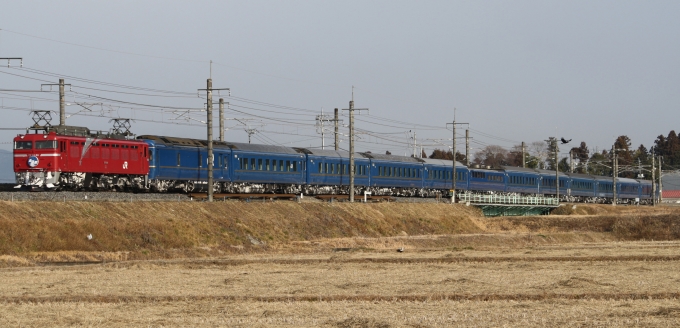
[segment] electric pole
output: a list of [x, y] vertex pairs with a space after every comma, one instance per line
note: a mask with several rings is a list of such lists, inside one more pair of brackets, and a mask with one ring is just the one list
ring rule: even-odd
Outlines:
[[573, 150], [570, 150], [569, 153], [569, 161], [570, 173], [573, 173], [573, 153], [572, 155]]
[[352, 99], [349, 103], [349, 109], [342, 109], [344, 110], [348, 110], [350, 115], [349, 130], [350, 128], [350, 151], [349, 149], [350, 155], [350, 180], [349, 201], [354, 203], [354, 180], [355, 170], [354, 147], [354, 110], [360, 110], [358, 111], [364, 110], [368, 111], [368, 108], [362, 108], [358, 109], [354, 107], [353, 88], [352, 91]]
[[659, 199], [659, 201], [660, 205], [663, 201], [663, 196], [662, 192], [663, 188], [662, 173], [663, 157], [661, 156], [659, 156]]
[[559, 204], [559, 186], [560, 188], [559, 179], [559, 169], [558, 156], [558, 152], [557, 137], [555, 137], [553, 141], [554, 143], [554, 160], [556, 179], [556, 197]]
[[[207, 95], [207, 134], [208, 152], [207, 156], [208, 176], [207, 201], [212, 203], [213, 199], [213, 168], [214, 164], [213, 147], [213, 135], [212, 108], [213, 110], [212, 92], [215, 90], [229, 90], [228, 88], [218, 89], [213, 89], [212, 84], [212, 80], [210, 77], [207, 81], [207, 89], [199, 89], [199, 91], [206, 91]], [[199, 163], [199, 167], [203, 164]], [[221, 102], [223, 102], [221, 98]]]
[[525, 142], [523, 140], [521, 144], [522, 150], [522, 167], [525, 168], [526, 168], [525, 146]]
[[618, 171], [617, 165], [618, 166], [615, 146], [613, 144], [612, 149], [612, 166], [613, 170], [612, 174], [613, 184], [613, 200], [612, 205], [616, 207], [617, 199], [617, 192], [616, 188]]
[[469, 129], [466, 129], [466, 165], [469, 169], [470, 163], [470, 144]]
[[452, 123], [447, 123], [447, 125], [452, 125], [453, 136], [452, 143], [453, 147], [452, 148], [453, 159], [452, 170], [452, 196], [451, 203], [455, 205], [456, 199], [456, 171], [456, 125], [465, 125], [469, 123], [457, 123], [455, 120], [455, 107], [454, 109], [454, 119]]
[[316, 118], [317, 123], [317, 127], [320, 128], [320, 133], [322, 137], [322, 149], [325, 149], [325, 131], [324, 122], [335, 122], [335, 141], [336, 145], [335, 147], [337, 151], [337, 147], [338, 139], [337, 133], [338, 125], [337, 110], [336, 108], [335, 118], [333, 119], [328, 118], [328, 116], [323, 114], [323, 108], [321, 111], [321, 115], [317, 115]]
[[58, 125], [62, 126], [66, 125], [65, 120], [66, 122], [65, 105], [65, 86], [71, 86], [71, 84], [64, 84], [64, 79], [59, 79], [59, 83], [57, 84], [41, 84], [41, 91], [43, 86], [59, 86], [59, 95], [60, 117], [60, 124]]
[[219, 139], [222, 143], [223, 142], [225, 141], [224, 134], [224, 99], [220, 97], [219, 102], [219, 121], [220, 135]]
[[652, 151], [652, 170], [651, 168], [652, 174], [652, 205], [655, 206], [656, 206], [656, 191], [655, 172], [655, 156]]
[[334, 142], [335, 151], [338, 151], [339, 149], [339, 129], [338, 131], [339, 125], [338, 127], [339, 117], [338, 108], [335, 108], [334, 111], [334, 136], [335, 144]]

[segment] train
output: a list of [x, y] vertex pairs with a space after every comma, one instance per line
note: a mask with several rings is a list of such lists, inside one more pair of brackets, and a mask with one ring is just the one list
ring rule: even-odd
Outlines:
[[[204, 192], [208, 190], [208, 144], [206, 140], [150, 135], [143, 135], [133, 138], [94, 134], [81, 127], [70, 132], [66, 129], [22, 134], [14, 138], [14, 166], [17, 188], [36, 190], [105, 190], [148, 192]], [[349, 194], [349, 152], [333, 150], [213, 141], [213, 191], [219, 193], [277, 193], [310, 195]], [[557, 181], [555, 171], [505, 166], [497, 168], [483, 167], [470, 167], [455, 162], [456, 194], [493, 194], [556, 197], [558, 188], [560, 201], [594, 203], [612, 203], [616, 187], [618, 203], [652, 203], [652, 181], [624, 178], [618, 178], [615, 186], [611, 177], [559, 172]], [[452, 195], [453, 161], [445, 160], [359, 152], [355, 156], [355, 193], [412, 197], [434, 197]]]

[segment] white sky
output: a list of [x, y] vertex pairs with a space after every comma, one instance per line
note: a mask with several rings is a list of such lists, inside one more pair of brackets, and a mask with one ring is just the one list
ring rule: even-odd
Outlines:
[[[125, 1], [12, 1], [3, 4], [0, 13], [0, 57], [24, 57], [24, 69], [0, 66], [0, 89], [40, 90], [40, 83], [56, 83], [60, 75], [73, 85], [67, 96], [69, 115], [84, 109], [73, 102], [105, 103], [93, 108], [92, 116], [71, 115], [66, 123], [108, 131], [110, 117], [134, 117], [133, 133], [205, 138], [205, 126], [152, 123], [148, 121], [178, 122], [169, 107], [201, 108], [206, 100], [196, 97], [197, 89], [205, 88], [211, 59], [214, 88], [231, 87], [233, 109], [225, 117], [255, 119], [244, 122], [259, 130], [252, 142], [302, 147], [320, 147], [321, 137], [313, 126], [320, 111], [331, 113], [333, 108], [347, 108], [353, 84], [356, 107], [371, 109], [357, 117], [357, 128], [371, 132], [359, 136], [357, 151], [409, 153], [407, 132], [413, 129], [429, 154], [439, 138], [449, 145], [451, 136], [444, 123], [453, 121], [453, 107], [457, 108], [457, 121], [470, 123], [473, 149], [492, 143], [508, 148], [522, 141], [530, 142], [556, 135], [572, 140], [573, 147], [584, 140], [591, 150], [610, 148], [615, 136], [627, 134], [636, 148], [641, 143], [649, 148], [657, 136], [677, 128], [680, 78], [680, 19], [680, 1]], [[57, 93], [1, 92], [2, 128], [23, 128], [31, 125], [29, 109], [58, 111]], [[227, 141], [247, 142], [245, 127], [236, 121], [228, 121]], [[87, 83], [74, 78], [159, 90], [177, 91], [185, 94], [160, 93]], [[0, 131], [0, 149], [10, 149], [11, 138], [21, 131]], [[205, 113], [193, 112], [190, 117], [204, 121]], [[84, 99], [87, 94], [108, 99]], [[156, 95], [151, 97], [109, 91]], [[158, 106], [153, 108], [116, 101]], [[37, 74], [30, 69], [57, 74]], [[340, 147], [348, 149], [346, 136]], [[325, 144], [333, 146], [329, 134]], [[462, 137], [457, 146], [464, 151]]]

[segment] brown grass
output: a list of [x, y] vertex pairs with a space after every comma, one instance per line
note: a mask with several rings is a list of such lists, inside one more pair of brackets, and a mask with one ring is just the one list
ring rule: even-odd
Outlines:
[[[12, 268], [0, 269], [0, 321], [11, 326], [102, 326], [172, 326], [355, 327], [546, 326], [677, 326], [680, 316], [679, 298], [680, 260], [671, 257], [680, 250], [680, 242], [615, 242], [609, 243], [534, 246], [521, 248], [489, 247], [485, 249], [410, 251], [404, 253], [372, 251], [322, 254], [244, 254], [215, 259], [144, 260], [85, 265]], [[663, 260], [650, 261], [642, 255], [670, 257]], [[472, 261], [453, 261], [458, 258], [471, 258]]]

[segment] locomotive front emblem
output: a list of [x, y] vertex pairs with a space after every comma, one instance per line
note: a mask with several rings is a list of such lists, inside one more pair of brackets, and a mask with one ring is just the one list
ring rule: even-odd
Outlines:
[[128, 169], [128, 163], [126, 160], [123, 164], [123, 169]]
[[39, 164], [39, 160], [37, 156], [33, 155], [28, 158], [27, 163], [29, 167], [35, 167]]

